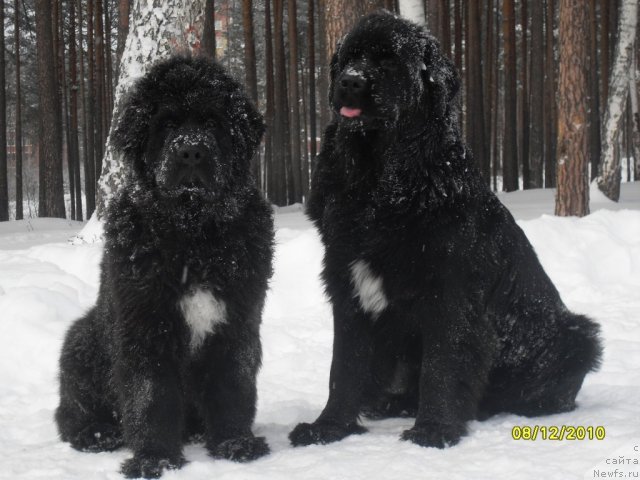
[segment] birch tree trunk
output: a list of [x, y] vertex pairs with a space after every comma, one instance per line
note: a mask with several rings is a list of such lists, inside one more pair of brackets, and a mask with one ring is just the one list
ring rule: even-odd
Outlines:
[[[425, 8], [425, 4], [424, 0], [399, 0], [399, 11], [401, 15], [405, 18], [421, 25], [424, 25], [426, 21]], [[433, 34], [437, 34], [437, 32], [432, 31]]]
[[639, 181], [638, 174], [640, 170], [640, 116], [638, 102], [638, 96], [637, 89], [638, 87], [636, 69], [637, 69], [637, 57], [634, 51], [634, 61], [630, 70], [630, 83], [629, 83], [632, 120], [632, 126], [631, 130], [632, 134], [631, 142], [633, 147], [634, 163], [634, 180]]
[[619, 135], [622, 118], [625, 111], [630, 78], [630, 71], [633, 55], [633, 48], [636, 35], [638, 6], [637, 0], [623, 0], [619, 17], [618, 37], [608, 91], [608, 98], [602, 137], [602, 152], [599, 173], [595, 181], [602, 192], [611, 200], [618, 201], [620, 193], [620, 165], [619, 158], [613, 153]]
[[[199, 49], [204, 20], [204, 0], [135, 0], [132, 6], [129, 32], [119, 68], [119, 76], [115, 94], [113, 120], [117, 120], [123, 95], [136, 79], [144, 75], [151, 64], [177, 51], [195, 51]], [[103, 160], [101, 176], [98, 183], [97, 204], [97, 219], [101, 218], [110, 199], [123, 182], [123, 168], [120, 157], [113, 153], [109, 135]]]

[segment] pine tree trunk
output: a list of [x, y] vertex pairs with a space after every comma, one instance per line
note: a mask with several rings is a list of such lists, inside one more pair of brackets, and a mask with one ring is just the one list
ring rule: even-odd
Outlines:
[[291, 137], [291, 160], [292, 184], [293, 190], [289, 196], [292, 204], [302, 202], [301, 142], [300, 137], [300, 118], [298, 64], [297, 13], [296, 0], [288, 0], [287, 10], [288, 14], [288, 32], [289, 54], [289, 94]]
[[6, 110], [5, 51], [5, 34], [4, 30], [5, 6], [4, 1], [0, 8], [0, 26], [2, 26], [2, 31], [0, 31], [0, 221], [5, 221], [9, 220], [8, 174], [7, 153], [7, 131]]
[[69, 80], [70, 84], [69, 89], [69, 104], [70, 114], [68, 139], [69, 137], [69, 150], [68, 155], [73, 165], [75, 198], [76, 206], [75, 208], [76, 220], [83, 221], [82, 202], [82, 198], [79, 163], [78, 126], [78, 104], [77, 99], [78, 89], [77, 66], [76, 43], [76, 35], [75, 31], [76, 27], [75, 0], [69, 3], [70, 30], [69, 31]]
[[545, 188], [552, 188], [556, 186], [556, 152], [557, 130], [557, 108], [556, 85], [556, 63], [554, 55], [554, 23], [555, 11], [554, 0], [547, 0], [546, 5], [546, 22], [545, 69], [545, 88], [544, 111], [544, 150]]
[[315, 59], [315, 4], [314, 0], [308, 0], [308, 37], [307, 41], [308, 51], [309, 81], [309, 135], [310, 147], [309, 149], [311, 162], [311, 171], [315, 168], [316, 157], [317, 153], [317, 149], [316, 112], [317, 107], [316, 98], [316, 81], [315, 70], [316, 66]]
[[583, 216], [589, 213], [588, 151], [587, 124], [588, 87], [587, 76], [588, 61], [587, 31], [584, 27], [587, 21], [587, 9], [583, 0], [560, 0], [560, 12], [559, 41], [560, 63], [559, 74], [557, 187], [555, 214], [561, 216]]
[[518, 163], [517, 140], [517, 92], [516, 59], [515, 18], [514, 0], [503, 0], [503, 29], [505, 73], [504, 116], [503, 159], [503, 191], [513, 191], [518, 189]]
[[64, 20], [65, 17], [63, 4], [61, 0], [57, 6], [57, 11], [53, 13], [55, 21], [54, 25], [57, 30], [57, 35], [54, 39], [57, 45], [56, 50], [57, 69], [59, 92], [59, 99], [61, 107], [61, 122], [63, 137], [62, 143], [63, 147], [63, 162], [66, 155], [68, 183], [70, 198], [70, 219], [76, 220], [75, 183], [73, 158], [71, 154], [69, 125], [70, 121], [68, 106], [65, 49]]
[[590, 177], [593, 180], [597, 175], [597, 170], [601, 154], [600, 93], [598, 70], [598, 44], [597, 40], [598, 24], [596, 12], [596, 0], [589, 0], [589, 54], [590, 58], [589, 75], [589, 89], [590, 93], [589, 98], [590, 105], [589, 112], [589, 132], [590, 144], [589, 149], [591, 170]]
[[267, 195], [271, 202], [275, 204], [277, 186], [276, 188], [276, 159], [273, 153], [273, 147], [276, 130], [274, 112], [274, 81], [273, 58], [273, 44], [271, 24], [271, 0], [265, 0], [265, 7], [265, 93], [266, 101], [265, 116], [265, 120], [267, 127], [265, 134], [265, 158], [264, 162], [266, 171], [265, 176], [266, 189]]
[[[440, 0], [439, 10], [440, 16], [440, 22], [442, 34], [441, 43], [441, 48], [443, 52], [447, 57], [451, 57], [451, 38], [450, 15], [450, 9], [449, 0]], [[481, 22], [480, 11], [478, 8], [478, 17], [477, 21], [479, 30], [481, 27]], [[417, 20], [421, 17], [420, 16], [413, 20], [417, 23], [423, 23]]]
[[15, 81], [16, 88], [15, 133], [16, 185], [16, 212], [15, 219], [19, 220], [23, 219], [23, 198], [22, 175], [22, 160], [23, 156], [22, 149], [22, 106], [21, 83], [20, 73], [21, 69], [20, 42], [20, 0], [15, 0], [14, 5], [14, 15], [15, 19], [14, 28], [14, 39], [16, 60]]
[[[117, 120], [120, 100], [134, 80], [145, 73], [149, 66], [159, 59], [168, 56], [173, 52], [182, 50], [191, 51], [199, 48], [204, 21], [204, 0], [152, 0], [133, 0], [129, 33], [119, 68], [120, 72], [115, 93], [113, 118]], [[104, 208], [123, 180], [123, 167], [119, 157], [114, 156], [109, 140], [107, 140], [100, 179], [98, 183], [97, 207], [98, 219], [103, 216]]]
[[275, 172], [277, 190], [275, 198], [276, 205], [283, 206], [291, 203], [293, 191], [293, 176], [291, 166], [291, 161], [289, 109], [287, 93], [288, 89], [286, 73], [286, 62], [284, 40], [284, 0], [274, 0], [274, 44], [275, 78], [275, 133], [273, 147], [273, 153], [277, 161], [278, 168]]
[[105, 141], [105, 111], [106, 107], [105, 102], [104, 61], [104, 41], [102, 17], [102, 10], [103, 0], [94, 0], [94, 16], [95, 74], [94, 78], [95, 86], [95, 99], [94, 103], [95, 107], [95, 159], [96, 163], [95, 168], [96, 172], [102, 172], [102, 163]]
[[95, 200], [90, 204], [87, 200], [87, 216], [93, 213], [96, 207], [94, 202], [97, 200], [97, 190], [98, 176], [101, 171], [96, 169], [97, 162], [96, 155], [96, 142], [100, 142], [96, 137], [96, 111], [95, 106], [96, 102], [95, 75], [94, 20], [94, 2], [97, 0], [87, 0], [87, 14], [86, 18], [87, 24], [87, 89], [85, 99], [86, 105], [85, 112], [87, 117], [86, 122], [87, 149], [85, 153], [86, 160], [89, 164], [85, 170], [85, 176], [89, 171], [89, 177], [92, 182], [91, 189]]
[[82, 114], [82, 163], [84, 171], [85, 202], [86, 204], [86, 219], [90, 218], [95, 210], [95, 174], [92, 151], [93, 153], [93, 147], [89, 148], [89, 120], [87, 94], [87, 89], [85, 79], [85, 51], [83, 39], [84, 22], [83, 9], [83, 0], [77, 0], [78, 26], [77, 34], [78, 40], [78, 55], [80, 102], [80, 111]]
[[47, 0], [36, 0], [36, 27], [39, 109], [38, 115], [39, 131], [41, 182], [39, 190], [39, 216], [65, 218], [65, 212], [62, 167], [61, 127], [60, 123], [61, 113], [56, 82], [54, 49], [53, 44], [51, 3]]
[[205, 10], [204, 14], [205, 16], [203, 29], [201, 50], [204, 55], [212, 59], [216, 59], [216, 40], [215, 17], [215, 0], [205, 0]]
[[256, 70], [256, 58], [253, 23], [252, 0], [243, 0], [242, 5], [243, 28], [244, 34], [244, 55], [245, 77], [245, 81], [249, 95], [257, 107], [258, 105], [257, 79]]
[[543, 73], [544, 69], [543, 31], [544, 19], [543, 2], [535, 0], [530, 3], [531, 7], [531, 40], [530, 89], [529, 96], [530, 114], [529, 163], [529, 188], [542, 188], [543, 184], [543, 129], [544, 83]]
[[111, 120], [111, 114], [113, 110], [113, 62], [111, 52], [112, 39], [111, 36], [111, 16], [109, 6], [109, 1], [105, 0], [104, 11], [104, 47], [105, 83], [105, 103], [106, 107], [104, 112], [105, 122], [104, 127], [105, 137], [108, 131]]
[[520, 105], [519, 131], [520, 141], [518, 147], [520, 162], [522, 166], [523, 188], [528, 189], [533, 188], [531, 183], [530, 172], [529, 145], [529, 97], [528, 92], [529, 88], [528, 83], [528, 59], [529, 55], [527, 34], [528, 30], [528, 0], [521, 0], [521, 50], [520, 59], [521, 65], [520, 72], [519, 107]]
[[483, 51], [486, 52], [486, 61], [482, 62], [483, 86], [483, 109], [484, 115], [483, 124], [484, 148], [486, 159], [486, 180], [488, 185], [491, 186], [491, 168], [493, 156], [493, 152], [491, 143], [492, 129], [492, 118], [494, 107], [492, 101], [492, 91], [495, 87], [494, 70], [494, 26], [493, 15], [494, 7], [493, 0], [488, 0], [484, 14], [485, 22], [485, 31], [484, 42], [482, 46]]
[[462, 40], [463, 32], [462, 19], [462, 8], [461, 4], [462, 0], [454, 0], [454, 60], [456, 67], [461, 74], [463, 68], [462, 61], [463, 55]]
[[611, 200], [618, 201], [620, 192], [620, 167], [619, 156], [615, 154], [614, 150], [619, 134], [621, 122], [626, 106], [630, 77], [629, 72], [633, 55], [632, 52], [636, 35], [638, 6], [637, 0], [623, 0], [622, 10], [619, 16], [618, 37], [608, 91], [609, 95], [607, 107], [605, 114], [604, 126], [602, 138], [602, 153], [599, 174], [595, 180], [600, 190]]
[[466, 92], [466, 137], [476, 163], [480, 169], [487, 183], [490, 183], [490, 169], [489, 158], [485, 150], [484, 125], [484, 109], [481, 40], [481, 25], [480, 0], [468, 0], [467, 5], [468, 30], [467, 55], [465, 55], [467, 85]]
[[328, 96], [329, 88], [329, 57], [333, 52], [331, 51], [332, 47], [327, 46], [327, 38], [325, 26], [325, 22], [326, 0], [316, 0], [318, 7], [317, 19], [318, 23], [319, 61], [320, 72], [318, 80], [319, 103], [320, 117], [320, 130], [322, 131], [328, 123], [331, 115]]
[[119, 75], [119, 66], [123, 53], [129, 29], [130, 0], [118, 0], [118, 31], [117, 36], [116, 59], [117, 60], [116, 67], [116, 79]]

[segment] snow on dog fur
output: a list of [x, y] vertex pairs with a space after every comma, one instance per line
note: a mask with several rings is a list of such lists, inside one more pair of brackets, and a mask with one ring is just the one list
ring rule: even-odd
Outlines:
[[320, 231], [326, 250], [322, 275], [334, 313], [334, 343], [328, 403], [314, 424], [300, 423], [289, 435], [293, 445], [332, 442], [365, 430], [356, 420], [361, 413], [374, 417], [415, 415], [415, 425], [401, 437], [422, 446], [442, 448], [460, 442], [469, 420], [507, 411], [533, 417], [572, 410], [585, 375], [598, 367], [601, 351], [598, 326], [586, 317], [569, 312], [539, 262], [527, 238], [478, 172], [463, 142], [458, 125], [458, 75], [449, 59], [441, 54], [437, 41], [421, 27], [382, 11], [363, 18], [343, 40], [332, 59], [330, 96], [335, 115], [324, 133], [323, 144], [314, 175], [307, 213]]
[[134, 455], [121, 466], [126, 477], [159, 477], [165, 468], [179, 468], [185, 461], [182, 454], [183, 440], [195, 435], [203, 436], [208, 450], [215, 457], [244, 461], [264, 455], [269, 450], [264, 438], [251, 434], [256, 402], [256, 375], [261, 362], [259, 328], [271, 266], [273, 239], [272, 213], [250, 175], [250, 163], [264, 130], [262, 119], [240, 87], [219, 65], [202, 58], [176, 57], [155, 64], [130, 92], [112, 140], [129, 170], [126, 183], [107, 207], [105, 231], [105, 251], [101, 269], [101, 286], [96, 306], [73, 324], [66, 336], [60, 361], [60, 404], [55, 415], [61, 437], [78, 450], [97, 452], [128, 446]]

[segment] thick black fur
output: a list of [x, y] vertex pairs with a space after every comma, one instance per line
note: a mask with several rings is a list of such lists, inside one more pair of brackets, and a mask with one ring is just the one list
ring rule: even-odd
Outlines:
[[[211, 456], [241, 461], [251, 460], [269, 452], [264, 437], [254, 437], [251, 430], [256, 408], [256, 375], [262, 361], [259, 328], [268, 280], [272, 273], [273, 228], [271, 209], [257, 189], [250, 173], [250, 162], [264, 130], [263, 120], [240, 87], [219, 65], [202, 58], [175, 57], [156, 64], [131, 89], [112, 140], [127, 170], [126, 182], [110, 202], [106, 211], [104, 256], [101, 267], [101, 284], [96, 306], [72, 325], [66, 337], [60, 360], [60, 403], [55, 416], [61, 437], [78, 450], [98, 452], [128, 446], [134, 455], [121, 466], [126, 477], [159, 477], [165, 468], [178, 468], [184, 463], [182, 443], [193, 435], [203, 437]], [[179, 302], [199, 288], [225, 303], [225, 315], [201, 343], [194, 341]]]
[[[601, 354], [598, 326], [587, 318], [568, 311], [521, 229], [481, 178], [462, 140], [458, 125], [459, 78], [450, 60], [441, 55], [437, 41], [421, 27], [382, 11], [363, 18], [343, 40], [332, 60], [331, 100], [336, 115], [324, 133], [323, 144], [313, 178], [307, 213], [319, 230], [326, 248], [323, 277], [334, 312], [334, 342], [328, 403], [315, 423], [298, 425], [290, 434], [292, 444], [328, 443], [365, 430], [357, 422], [359, 414], [381, 417], [399, 415], [416, 416], [415, 425], [401, 437], [423, 446], [442, 447], [457, 443], [466, 432], [466, 422], [504, 411], [533, 417], [572, 410], [585, 374], [597, 368]], [[362, 300], [352, 272], [357, 264], [368, 266], [369, 279], [380, 280], [385, 301], [376, 309]], [[360, 115], [341, 115], [345, 108], [361, 110]]]

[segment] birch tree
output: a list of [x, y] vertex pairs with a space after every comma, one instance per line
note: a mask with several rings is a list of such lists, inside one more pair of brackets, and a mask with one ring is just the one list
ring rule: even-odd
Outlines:
[[619, 17], [618, 32], [618, 37], [608, 89], [608, 98], [602, 137], [602, 149], [599, 173], [595, 180], [600, 190], [611, 200], [618, 201], [620, 193], [621, 170], [619, 157], [613, 152], [618, 139], [622, 119], [625, 111], [631, 77], [630, 73], [637, 27], [638, 0], [623, 0]]
[[419, 24], [425, 24], [426, 19], [425, 12], [425, 4], [424, 0], [399, 0], [398, 4], [400, 13], [403, 17], [415, 22]]
[[[123, 95], [136, 79], [144, 75], [151, 64], [177, 51], [197, 51], [200, 47], [200, 40], [204, 22], [204, 0], [134, 0], [131, 12], [129, 32], [119, 68], [119, 76], [115, 94], [114, 111], [112, 117], [114, 121], [119, 117], [120, 103]], [[102, 164], [102, 170], [97, 193], [97, 219], [103, 216], [105, 207], [113, 195], [123, 183], [123, 167], [120, 159], [113, 151], [109, 135]]]

